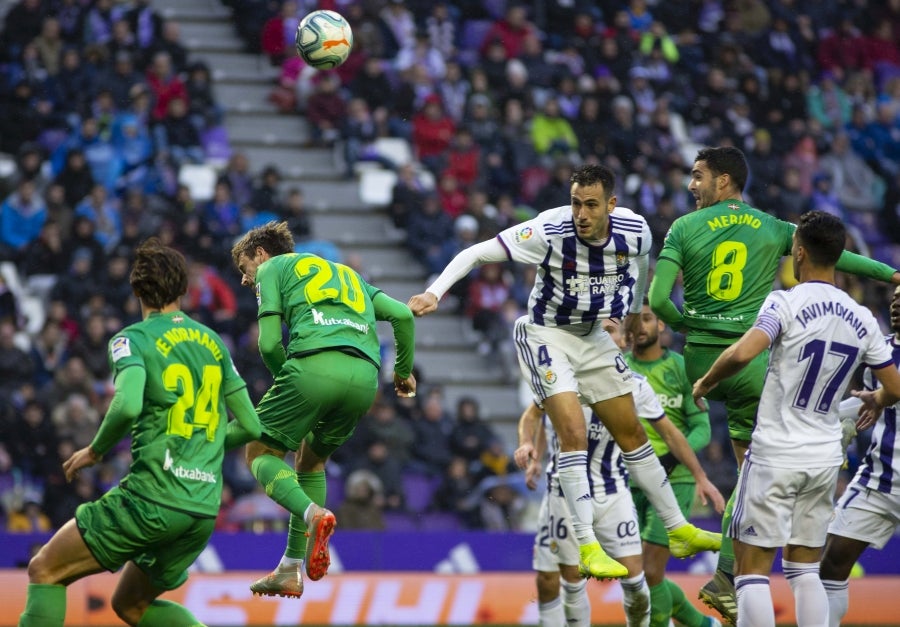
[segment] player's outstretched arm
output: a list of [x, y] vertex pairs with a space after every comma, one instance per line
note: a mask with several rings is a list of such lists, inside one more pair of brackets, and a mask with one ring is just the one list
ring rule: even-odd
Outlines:
[[707, 373], [694, 384], [692, 396], [698, 407], [705, 408], [703, 397], [724, 379], [734, 375], [742, 369], [751, 361], [769, 347], [771, 342], [769, 335], [760, 329], [753, 326], [737, 342], [726, 349], [718, 358]]
[[666, 259], [658, 259], [656, 266], [655, 273], [650, 285], [648, 298], [651, 309], [656, 315], [676, 331], [682, 332], [686, 330], [682, 313], [671, 299], [671, 294], [680, 269], [675, 263]]
[[497, 239], [491, 239], [471, 246], [458, 253], [450, 262], [440, 275], [423, 294], [414, 295], [407, 304], [415, 316], [422, 316], [437, 310], [440, 298], [458, 281], [467, 275], [473, 268], [489, 263], [509, 260], [506, 251]]
[[272, 314], [261, 317], [258, 322], [259, 326], [259, 332], [258, 345], [261, 356], [267, 368], [273, 376], [277, 376], [286, 360], [286, 355], [282, 340], [282, 323], [281, 316]]
[[514, 459], [518, 468], [522, 470], [527, 470], [532, 460], [536, 458], [535, 437], [538, 430], [542, 413], [540, 408], [536, 404], [532, 403], [523, 411], [518, 423], [518, 435], [519, 445], [514, 454]]
[[226, 451], [231, 450], [252, 441], [258, 440], [261, 436], [261, 425], [256, 411], [253, 405], [246, 387], [245, 387], [228, 394], [225, 398], [226, 405], [229, 411], [235, 416], [235, 420], [228, 422], [224, 446]]
[[858, 254], [845, 250], [841, 255], [835, 267], [838, 270], [852, 274], [894, 284], [900, 284], [900, 272], [888, 265]]
[[387, 321], [392, 325], [395, 343], [395, 350], [394, 381], [397, 392], [406, 396], [415, 394], [415, 379], [412, 375], [415, 350], [415, 323], [412, 311], [408, 306], [379, 291], [372, 298], [376, 319]]
[[900, 372], [891, 364], [884, 367], [871, 370], [882, 386], [873, 391], [869, 390], [860, 391], [856, 390], [851, 391], [851, 394], [862, 402], [859, 411], [859, 419], [856, 424], [857, 430], [864, 430], [874, 425], [884, 408], [900, 401]]
[[710, 503], [717, 512], [721, 513], [724, 509], [725, 501], [718, 489], [710, 482], [697, 457], [684, 435], [667, 416], [663, 417], [650, 423], [666, 444], [670, 451], [691, 473], [697, 483], [697, 493], [704, 504]]
[[114, 383], [115, 390], [108, 409], [91, 444], [77, 451], [62, 464], [67, 481], [71, 481], [81, 469], [94, 465], [128, 433], [134, 420], [139, 416], [143, 406], [144, 388], [146, 381], [146, 372], [143, 367], [133, 366], [123, 369], [116, 377]]

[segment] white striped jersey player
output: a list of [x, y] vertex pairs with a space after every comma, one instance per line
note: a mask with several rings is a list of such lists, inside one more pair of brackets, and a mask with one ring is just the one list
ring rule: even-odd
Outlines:
[[[897, 438], [897, 417], [900, 403], [886, 408], [873, 428], [871, 443], [853, 481], [866, 488], [887, 494], [900, 495], [900, 449]], [[891, 349], [893, 365], [900, 367], [900, 345], [895, 337], [891, 335], [885, 337], [886, 345]], [[867, 370], [864, 376], [865, 388], [871, 390], [877, 389], [877, 381], [871, 371]]]
[[[856, 473], [837, 503], [832, 520], [828, 527], [828, 533], [865, 542], [877, 549], [883, 548], [900, 524], [900, 447], [897, 440], [897, 412], [900, 407], [899, 403], [885, 409], [874, 426], [870, 445]], [[900, 368], [900, 345], [893, 336], [886, 336], [886, 345], [891, 349], [893, 365]], [[864, 373], [864, 386], [870, 390], [877, 389], [878, 383], [870, 369]], [[826, 582], [826, 589], [834, 589], [836, 582]], [[837, 584], [846, 594], [846, 582]]]
[[497, 237], [511, 260], [537, 265], [537, 277], [529, 298], [528, 313], [531, 323], [551, 327], [585, 324], [608, 318], [623, 318], [630, 312], [639, 313], [645, 293], [652, 236], [644, 218], [624, 207], [616, 207], [609, 217], [609, 239], [601, 245], [590, 245], [576, 235], [571, 205], [544, 211], [534, 218], [503, 231]]
[[[635, 510], [628, 485], [628, 476], [620, 449], [597, 416], [587, 407], [583, 407], [588, 433], [589, 484], [595, 510], [594, 531], [603, 547], [613, 558], [639, 554], [642, 548]], [[534, 549], [534, 569], [540, 571], [553, 571], [558, 564], [577, 565], [579, 556], [578, 545], [570, 525], [569, 511], [558, 480], [557, 468], [558, 440], [549, 420], [544, 415], [543, 422], [549, 455], [546, 471], [547, 489], [541, 506]], [[653, 421], [665, 416], [656, 394], [643, 376], [634, 374], [634, 398], [638, 416]]]

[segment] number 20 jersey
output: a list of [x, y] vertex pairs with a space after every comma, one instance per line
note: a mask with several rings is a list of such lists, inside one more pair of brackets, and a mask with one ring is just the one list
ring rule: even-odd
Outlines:
[[772, 339], [767, 371], [748, 457], [756, 464], [792, 469], [837, 467], [842, 463], [841, 430], [838, 406], [854, 372], [861, 363], [875, 369], [893, 366], [892, 356], [872, 313], [834, 285], [816, 280], [797, 285], [793, 289], [773, 291], [764, 303], [755, 325]]
[[376, 328], [376, 314], [372, 300], [381, 290], [368, 284], [351, 268], [314, 255], [289, 253], [272, 257], [258, 267], [256, 287], [259, 317], [275, 314], [282, 317], [289, 328], [288, 355], [305, 355], [336, 348], [344, 348], [372, 362], [376, 367], [380, 367], [380, 346]]
[[246, 386], [234, 367], [230, 354], [217, 333], [180, 312], [153, 315], [125, 328], [109, 341], [108, 352], [114, 377], [129, 367], [142, 367], [146, 374], [142, 412], [132, 425], [132, 461], [129, 473], [122, 481], [122, 485], [139, 496], [170, 508], [208, 517], [215, 517], [219, 509], [222, 487], [221, 472], [228, 415], [224, 397]]
[[[737, 200], [726, 200], [679, 217], [671, 226], [659, 256], [676, 264], [682, 269], [684, 288], [684, 318], [692, 341], [708, 341], [712, 343], [732, 343], [735, 337], [743, 334], [753, 323], [765, 298], [770, 292], [782, 257], [790, 254], [794, 225], [776, 218]], [[730, 335], [731, 339], [723, 339], [721, 335]]]

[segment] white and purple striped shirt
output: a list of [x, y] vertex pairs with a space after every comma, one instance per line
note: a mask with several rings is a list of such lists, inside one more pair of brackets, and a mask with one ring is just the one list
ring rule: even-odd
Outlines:
[[552, 327], [594, 323], [599, 319], [622, 318], [629, 313], [639, 313], [646, 290], [648, 260], [652, 239], [648, 225], [643, 217], [624, 207], [616, 207], [609, 217], [609, 238], [603, 244], [592, 245], [577, 236], [571, 207], [567, 205], [542, 212], [534, 218], [503, 231], [497, 237], [512, 261], [538, 265], [535, 285], [529, 297], [529, 318], [535, 324]]
[[[588, 436], [588, 478], [591, 494], [595, 497], [614, 494], [628, 489], [628, 477], [621, 450], [598, 417], [587, 406], [583, 406]], [[634, 373], [635, 386], [633, 395], [638, 417], [652, 421], [660, 420], [665, 414], [657, 396], [647, 380], [641, 375]], [[546, 470], [549, 494], [563, 495], [558, 480], [558, 470], [557, 463], [560, 443], [546, 414], [543, 419], [550, 457]]]
[[862, 363], [876, 369], [892, 365], [890, 351], [884, 343], [880, 329], [872, 313], [834, 285], [818, 281], [803, 282], [789, 290], [773, 291], [762, 305], [755, 327], [769, 335], [771, 346], [768, 367], [748, 456], [756, 464], [785, 468], [823, 468], [841, 465], [843, 458], [839, 412], [839, 404], [857, 366]]
[[[853, 481], [863, 486], [877, 491], [896, 495], [900, 494], [900, 449], [897, 438], [897, 415], [900, 403], [886, 408], [873, 428], [871, 442]], [[892, 353], [893, 364], [900, 369], [900, 346], [894, 336], [886, 336], [885, 340]], [[879, 385], [872, 372], [867, 369], [864, 375], [865, 388], [875, 390]]]

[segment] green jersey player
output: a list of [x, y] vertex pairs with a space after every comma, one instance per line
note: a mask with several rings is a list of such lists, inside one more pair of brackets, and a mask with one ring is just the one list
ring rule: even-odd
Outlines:
[[[291, 512], [287, 549], [276, 571], [252, 584], [250, 589], [257, 595], [300, 597], [303, 591], [302, 566], [311, 580], [322, 579], [330, 564], [328, 542], [337, 521], [325, 507], [325, 462], [330, 455], [351, 436], [360, 417], [369, 409], [377, 393], [380, 346], [375, 324], [380, 319], [392, 324], [396, 346], [394, 383], [397, 393], [414, 397], [416, 384], [412, 371], [414, 352], [414, 320], [409, 308], [370, 285], [353, 269], [311, 254], [295, 254], [293, 238], [286, 223], [271, 222], [248, 232], [234, 246], [231, 253], [244, 285], [255, 289], [258, 305], [260, 353], [275, 382], [257, 406], [262, 426], [262, 438], [247, 447], [247, 460], [253, 474], [271, 498]], [[296, 472], [283, 461], [288, 451], [296, 451]], [[289, 338], [286, 350], [282, 344], [282, 321], [288, 326]]]
[[[215, 332], [180, 312], [178, 301], [187, 289], [187, 269], [182, 255], [152, 239], [137, 248], [130, 283], [141, 304], [143, 320], [122, 330], [108, 344], [116, 392], [92, 444], [74, 453], [62, 466], [69, 481], [82, 469], [94, 465], [125, 435], [131, 433], [132, 465], [126, 477], [99, 500], [79, 506], [74, 518], [63, 526], [28, 564], [29, 584], [26, 605], [19, 627], [62, 627], [65, 616], [67, 585], [83, 577], [104, 570], [124, 569], [111, 601], [117, 616], [130, 625], [169, 627], [197, 625], [198, 621], [185, 607], [156, 597], [179, 586], [187, 579], [187, 569], [205, 547], [213, 530], [221, 499], [223, 451], [260, 436], [260, 425], [244, 383], [236, 371], [225, 344]], [[241, 428], [228, 424], [227, 409], [233, 412]]]
[[[633, 351], [626, 353], [625, 358], [631, 370], [644, 376], [657, 396], [667, 418], [684, 436], [691, 449], [697, 452], [709, 443], [711, 431], [707, 411], [698, 407], [692, 397], [692, 385], [687, 376], [682, 355], [661, 345], [661, 333], [666, 327], [645, 302], [640, 315], [639, 325], [631, 338]], [[671, 618], [688, 627], [710, 627], [717, 625], [718, 621], [699, 612], [687, 601], [684, 592], [672, 580], [665, 578], [666, 565], [670, 555], [665, 528], [643, 492], [638, 487], [631, 487], [643, 541], [643, 556], [644, 570], [650, 590], [651, 610], [650, 627], [667, 627]], [[688, 467], [680, 463], [650, 422], [642, 419], [651, 444], [667, 472], [674, 493], [685, 516], [689, 516], [696, 492], [696, 480]], [[724, 503], [720, 499], [718, 512]]]
[[[685, 359], [688, 377], [693, 382], [705, 373], [723, 350], [738, 340], [753, 325], [762, 304], [769, 292], [782, 257], [790, 254], [795, 226], [752, 207], [743, 201], [742, 193], [748, 177], [748, 167], [743, 153], [734, 146], [702, 149], [695, 159], [688, 188], [695, 197], [697, 210], [679, 218], [672, 224], [657, 263], [649, 294], [652, 310], [674, 329], [686, 333]], [[739, 373], [722, 381], [708, 398], [724, 401], [728, 417], [729, 432], [739, 467], [742, 463], [754, 424], [769, 354], [765, 351]], [[701, 598], [734, 621], [736, 608], [733, 586], [734, 555], [730, 540], [724, 535], [716, 577], [701, 590]], [[836, 269], [880, 280], [900, 283], [900, 274], [887, 265], [844, 251]], [[680, 311], [670, 298], [679, 270], [684, 284], [684, 308]], [[729, 499], [723, 519], [723, 530], [730, 524], [733, 499]]]

